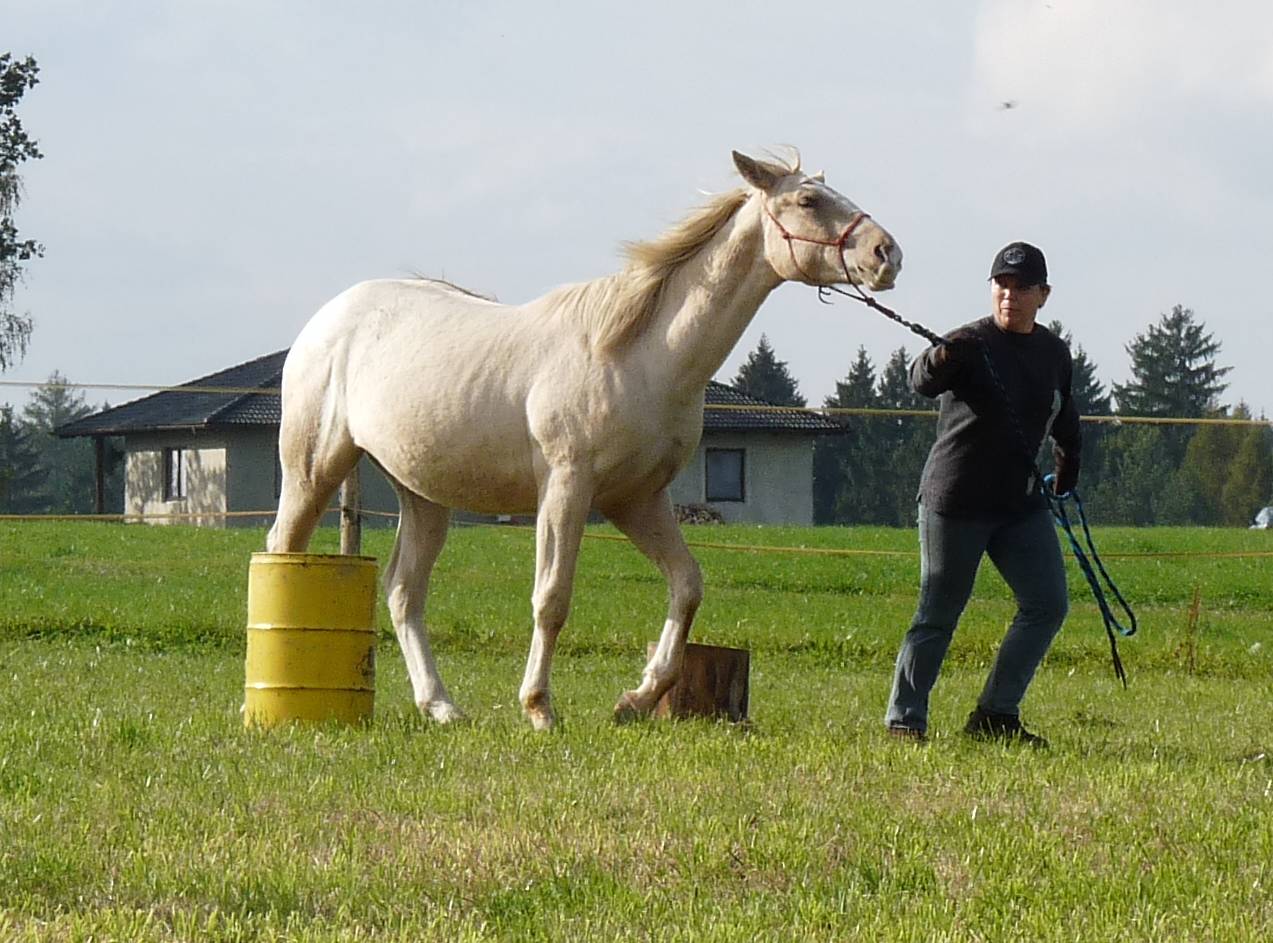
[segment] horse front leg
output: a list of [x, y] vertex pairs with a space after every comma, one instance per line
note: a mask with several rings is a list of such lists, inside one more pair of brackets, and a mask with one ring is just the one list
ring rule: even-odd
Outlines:
[[669, 603], [667, 617], [657, 645], [644, 670], [642, 681], [636, 689], [624, 692], [614, 708], [615, 722], [626, 722], [651, 713], [659, 699], [679, 678], [683, 666], [685, 647], [694, 617], [703, 597], [703, 582], [699, 566], [686, 545], [666, 490], [661, 490], [652, 495], [608, 511], [607, 516], [658, 568], [668, 583]]
[[532, 642], [526, 669], [519, 696], [524, 712], [535, 730], [550, 730], [556, 721], [551, 701], [550, 684], [551, 664], [557, 638], [568, 614], [579, 548], [591, 498], [590, 492], [572, 469], [549, 470], [541, 489], [536, 528], [536, 573], [532, 600], [534, 623]]

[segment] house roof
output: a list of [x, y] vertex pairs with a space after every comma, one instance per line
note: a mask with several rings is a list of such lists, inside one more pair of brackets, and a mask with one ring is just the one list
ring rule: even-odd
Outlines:
[[[143, 432], [218, 428], [230, 426], [277, 426], [281, 420], [281, 398], [276, 394], [250, 392], [256, 389], [279, 389], [286, 350], [281, 350], [141, 398], [77, 419], [55, 430], [60, 437], [122, 435]], [[813, 435], [843, 433], [844, 427], [815, 412], [803, 410], [775, 410], [771, 405], [718, 382], [710, 382], [705, 393], [705, 405], [728, 407], [723, 409], [705, 409], [704, 431], [752, 431], [793, 432]]]
[[808, 434], [834, 434], [846, 432], [844, 426], [816, 412], [800, 409], [777, 409], [771, 404], [740, 392], [730, 386], [713, 381], [708, 384], [705, 395], [705, 405], [727, 408], [705, 409], [704, 431], [745, 431], [756, 430], [786, 432], [802, 432]]
[[[86, 416], [55, 429], [60, 437], [100, 435], [120, 435], [141, 432], [233, 426], [263, 426], [278, 425], [280, 420], [280, 398], [278, 394], [249, 392], [255, 389], [277, 389], [280, 385], [286, 349], [193, 380], [179, 386]], [[219, 392], [201, 392], [210, 388]], [[187, 393], [185, 387], [196, 388]]]

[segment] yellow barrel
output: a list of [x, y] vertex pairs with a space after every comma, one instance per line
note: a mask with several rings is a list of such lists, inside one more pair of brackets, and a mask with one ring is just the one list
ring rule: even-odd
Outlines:
[[290, 553], [253, 553], [249, 569], [244, 725], [269, 727], [292, 720], [355, 723], [369, 721], [373, 713], [375, 669], [375, 597], [376, 563], [373, 557]]

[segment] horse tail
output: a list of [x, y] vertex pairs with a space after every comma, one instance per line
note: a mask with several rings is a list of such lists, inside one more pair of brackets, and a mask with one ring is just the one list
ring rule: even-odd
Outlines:
[[341, 359], [345, 347], [323, 330], [328, 304], [302, 331], [285, 360], [282, 379], [278, 453], [281, 476], [278, 516], [270, 534], [269, 547], [274, 552], [303, 551], [334, 493], [360, 459], [361, 451], [354, 443], [345, 402], [345, 369]]

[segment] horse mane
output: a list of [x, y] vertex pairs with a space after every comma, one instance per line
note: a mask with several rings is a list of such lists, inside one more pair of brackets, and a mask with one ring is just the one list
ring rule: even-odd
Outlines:
[[495, 296], [475, 291], [456, 284], [444, 278], [427, 276], [413, 271], [412, 276], [415, 280], [429, 282], [479, 300], [498, 303]]
[[750, 189], [740, 188], [713, 197], [672, 228], [652, 240], [627, 242], [623, 247], [628, 264], [618, 277], [616, 298], [597, 332], [597, 346], [603, 350], [619, 350], [641, 333], [657, 312], [667, 284], [678, 271], [721, 231], [750, 197]]
[[[616, 353], [639, 336], [654, 318], [669, 282], [680, 269], [719, 233], [751, 196], [750, 188], [742, 187], [713, 196], [673, 227], [654, 239], [624, 243], [623, 248], [628, 264], [618, 273], [575, 285], [563, 286], [550, 294], [557, 306], [573, 311], [589, 325], [593, 348], [604, 353]], [[799, 151], [790, 146], [787, 158], [767, 152], [770, 160], [757, 161], [777, 176], [801, 172]]]
[[654, 318], [669, 280], [724, 227], [751, 195], [747, 188], [739, 188], [713, 197], [679, 223], [653, 240], [625, 243], [623, 247], [628, 263], [621, 272], [587, 282], [557, 289], [555, 301], [562, 307], [572, 309], [589, 325], [592, 344], [598, 351], [612, 353], [622, 349], [640, 334]]

